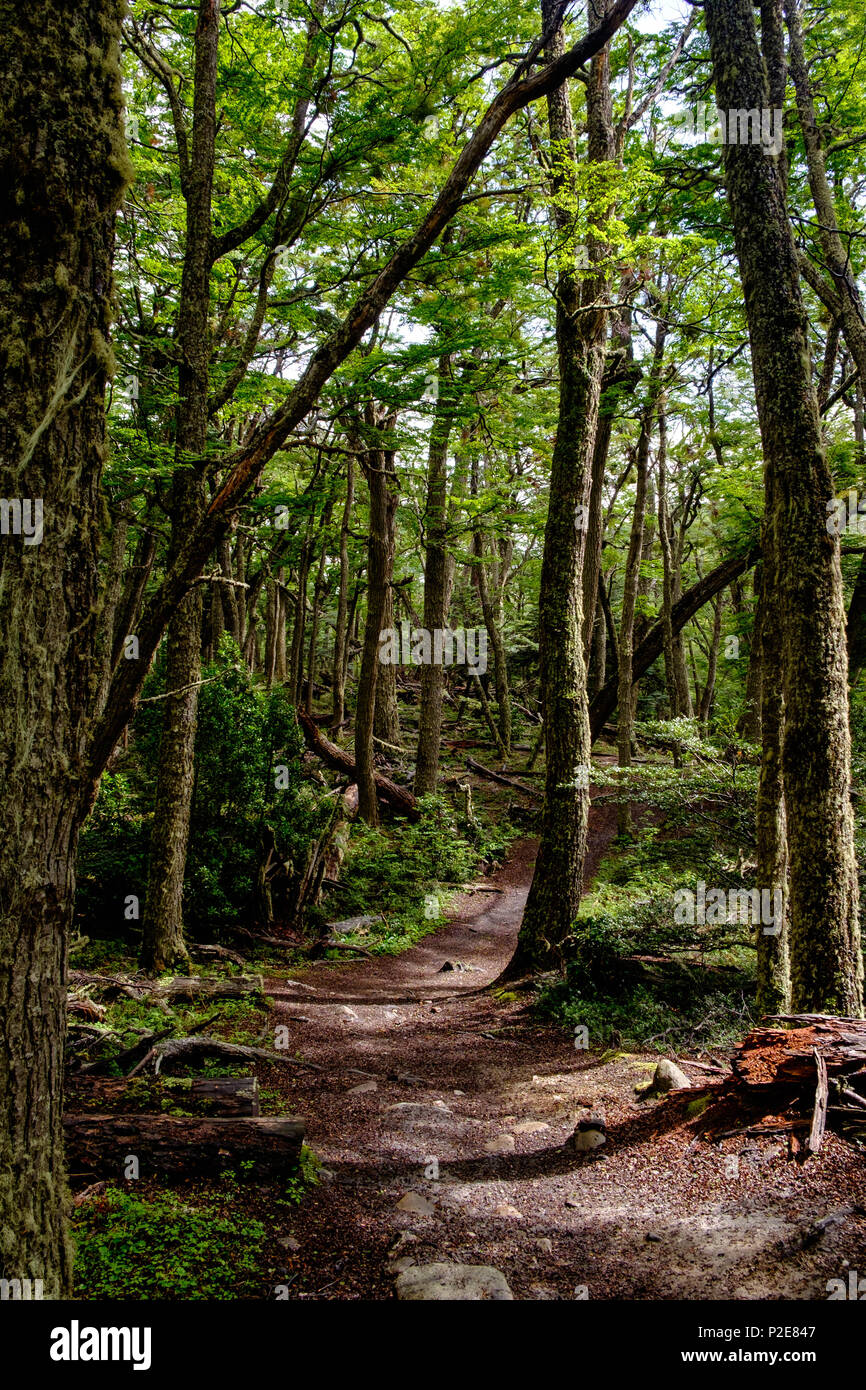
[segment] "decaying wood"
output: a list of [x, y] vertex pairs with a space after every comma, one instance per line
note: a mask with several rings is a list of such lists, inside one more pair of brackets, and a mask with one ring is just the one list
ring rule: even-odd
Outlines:
[[296, 1171], [305, 1131], [304, 1121], [296, 1117], [208, 1118], [136, 1114], [118, 1116], [68, 1115], [64, 1120], [67, 1162], [74, 1176], [121, 1177], [130, 1157], [138, 1159], [139, 1177], [161, 1176], [180, 1178], [201, 1174], [216, 1175], [237, 1165], [245, 1177], [262, 1179], [284, 1175]]
[[134, 999], [151, 998], [155, 1001], [186, 1001], [226, 999], [235, 999], [263, 993], [264, 983], [262, 975], [243, 975], [230, 978], [222, 978], [202, 976], [178, 977], [165, 981], [157, 981], [137, 976], [103, 975], [74, 970], [69, 973], [70, 982], [77, 987], [87, 987], [109, 994], [124, 995]]
[[828, 1082], [827, 1063], [816, 1048], [814, 1054], [817, 1073], [817, 1083], [814, 1109], [810, 1133], [807, 1143], [808, 1152], [814, 1154], [819, 1152], [822, 1144], [827, 1116], [828, 1094]]
[[[852, 1126], [860, 1130], [866, 1125], [866, 1095], [862, 1095], [866, 1074], [866, 1020], [819, 1015], [794, 1015], [784, 1018], [797, 1026], [788, 1029], [763, 1026], [752, 1029], [736, 1048], [731, 1063], [733, 1076], [716, 1091], [720, 1108], [717, 1124], [740, 1119], [739, 1126], [715, 1130], [711, 1136], [717, 1140], [736, 1135], [788, 1133], [791, 1154], [804, 1158], [820, 1151], [827, 1126], [843, 1133]], [[830, 1093], [847, 1104], [829, 1104]]]
[[733, 1072], [740, 1081], [750, 1087], [768, 1087], [776, 1085], [800, 1085], [813, 1079], [815, 1074], [815, 1052], [820, 1053], [830, 1076], [854, 1072], [866, 1063], [866, 1021], [813, 1016], [817, 1020], [804, 1026], [788, 1029], [758, 1027], [751, 1031], [737, 1048], [732, 1063]]
[[67, 1014], [92, 1021], [99, 1021], [105, 1016], [106, 1007], [83, 995], [69, 995], [67, 999]]
[[281, 1051], [230, 1043], [219, 1038], [208, 1036], [190, 1036], [183, 1038], [169, 1038], [158, 1043], [139, 1065], [142, 1070], [152, 1059], [157, 1075], [165, 1067], [170, 1067], [176, 1064], [188, 1065], [193, 1061], [202, 1061], [208, 1058], [217, 1058], [230, 1061], [263, 1061], [270, 1064], [295, 1066], [318, 1070], [322, 1069], [320, 1064], [288, 1055]]
[[209, 960], [227, 960], [241, 967], [246, 966], [246, 958], [239, 953], [223, 946], [214, 944], [189, 944], [188, 949], [190, 954], [194, 959]]
[[373, 953], [366, 949], [357, 945], [351, 943], [343, 942], [330, 938], [325, 938], [319, 944], [322, 948], [354, 952], [359, 955], [369, 959], [373, 959]]
[[142, 1112], [159, 1113], [165, 1105], [194, 1114], [218, 1117], [254, 1117], [260, 1114], [259, 1085], [256, 1076], [229, 1077], [157, 1078], [140, 1076], [133, 1078], [72, 1077], [67, 1083], [66, 1100], [68, 1109], [80, 1113], [117, 1108], [118, 1103]]
[[326, 924], [326, 930], [329, 936], [341, 935], [350, 933], [385, 921], [384, 915], [380, 913], [375, 915], [361, 915]]
[[538, 799], [539, 795], [538, 791], [522, 784], [514, 779], [495, 772], [485, 767], [470, 757], [466, 757], [466, 765], [468, 769], [497, 783], [517, 790], [530, 797]]
[[[352, 782], [356, 781], [356, 766], [354, 757], [324, 736], [312, 719], [303, 710], [297, 709], [297, 717], [308, 748], [328, 766], [348, 776]], [[374, 777], [378, 797], [395, 812], [417, 821], [419, 814], [416, 798], [407, 788], [400, 786], [381, 774], [375, 772]]]

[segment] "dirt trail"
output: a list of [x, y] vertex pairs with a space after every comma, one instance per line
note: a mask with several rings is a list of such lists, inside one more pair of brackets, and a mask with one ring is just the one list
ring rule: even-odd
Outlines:
[[[804, 1253], [786, 1254], [786, 1242], [816, 1219], [853, 1202], [866, 1208], [866, 1169], [860, 1156], [832, 1135], [820, 1160], [801, 1166], [788, 1162], [778, 1140], [737, 1139], [698, 1146], [656, 1106], [637, 1103], [633, 1088], [648, 1079], [657, 1058], [620, 1054], [607, 1059], [576, 1049], [562, 1030], [538, 1026], [524, 998], [479, 993], [510, 957], [531, 878], [535, 844], [521, 840], [499, 872], [483, 884], [499, 892], [463, 894], [451, 908], [452, 921], [401, 956], [309, 967], [294, 981], [270, 982], [276, 1023], [290, 1026], [290, 1047], [324, 1068], [265, 1082], [279, 1085], [290, 1107], [308, 1118], [308, 1142], [325, 1164], [324, 1180], [299, 1209], [277, 1242], [287, 1253], [278, 1277], [289, 1282], [291, 1297], [389, 1299], [398, 1268], [440, 1260], [493, 1265], [505, 1273], [515, 1298], [826, 1298], [826, 1281], [858, 1266], [866, 1274], [866, 1219], [844, 1219]], [[592, 1111], [606, 1115], [609, 1143], [595, 1154], [579, 1155], [566, 1145], [578, 1119]], [[594, 806], [586, 866], [590, 877], [616, 832], [614, 808]], [[397, 1208], [408, 1193], [417, 1212]]]

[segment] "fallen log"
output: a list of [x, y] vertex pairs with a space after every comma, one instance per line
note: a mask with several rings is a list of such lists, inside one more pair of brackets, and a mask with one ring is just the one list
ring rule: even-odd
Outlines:
[[260, 975], [255, 974], [226, 978], [204, 977], [178, 977], [159, 985], [157, 993], [160, 997], [191, 1002], [198, 1000], [236, 999], [251, 996], [262, 995], [264, 991], [264, 978]]
[[179, 1063], [187, 1066], [192, 1060], [201, 1061], [210, 1057], [230, 1061], [263, 1061], [275, 1065], [285, 1064], [318, 1070], [322, 1069], [320, 1064], [285, 1054], [281, 1051], [230, 1043], [218, 1038], [207, 1036], [192, 1036], [184, 1038], [170, 1038], [158, 1043], [138, 1065], [135, 1071], [142, 1070], [152, 1059], [155, 1073], [159, 1074], [164, 1066]]
[[330, 938], [324, 938], [317, 944], [323, 949], [327, 949], [352, 952], [369, 959], [374, 959], [373, 954], [368, 950], [357, 945], [340, 941]]
[[214, 944], [190, 944], [188, 948], [190, 954], [194, 959], [209, 960], [227, 960], [243, 968], [247, 963], [245, 957], [239, 953], [223, 946]]
[[116, 975], [109, 976], [74, 970], [70, 972], [70, 982], [78, 987], [85, 986], [110, 994], [119, 994], [135, 999], [150, 998], [167, 1001], [174, 1000], [191, 1002], [198, 1000], [235, 999], [263, 993], [264, 983], [262, 975], [244, 975], [228, 978], [200, 976], [178, 977], [162, 982], [145, 978]]
[[69, 995], [67, 999], [67, 1015], [83, 1018], [92, 1021], [98, 1021], [104, 1018], [106, 1011], [106, 1007], [85, 996]]
[[147, 1114], [115, 1116], [69, 1115], [63, 1121], [68, 1167], [74, 1177], [123, 1177], [130, 1158], [138, 1159], [138, 1176], [145, 1178], [154, 1176], [180, 1178], [198, 1175], [216, 1176], [233, 1167], [246, 1177], [260, 1179], [280, 1176], [297, 1171], [305, 1129], [304, 1121], [295, 1117], [215, 1118], [175, 1117]]
[[254, 1117], [260, 1115], [260, 1105], [258, 1079], [254, 1076], [216, 1078], [200, 1077], [186, 1078], [116, 1077], [102, 1078], [77, 1076], [69, 1078], [66, 1087], [67, 1108], [79, 1114], [116, 1109], [120, 1103], [126, 1111], [159, 1114], [167, 1107], [197, 1115], [219, 1117]]
[[527, 787], [514, 779], [495, 772], [485, 767], [472, 758], [467, 756], [466, 765], [468, 769], [497, 783], [517, 790], [535, 799], [539, 799], [539, 792], [532, 788]]
[[325, 929], [330, 936], [349, 934], [359, 930], [386, 921], [382, 912], [375, 915], [361, 915], [326, 924]]
[[[348, 776], [353, 784], [358, 780], [355, 759], [348, 752], [340, 748], [325, 736], [306, 712], [298, 708], [296, 715], [308, 748], [328, 766]], [[408, 789], [395, 783], [380, 773], [375, 773], [374, 778], [378, 797], [395, 812], [412, 820], [417, 820], [420, 814], [416, 799]]]

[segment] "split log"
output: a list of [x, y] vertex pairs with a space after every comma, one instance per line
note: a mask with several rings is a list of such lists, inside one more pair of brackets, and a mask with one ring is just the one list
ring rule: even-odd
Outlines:
[[535, 799], [539, 799], [539, 793], [535, 789], [527, 787], [514, 779], [495, 772], [485, 767], [472, 758], [467, 756], [466, 765], [468, 769], [497, 783], [517, 790]]
[[217, 1176], [229, 1168], [239, 1168], [243, 1176], [258, 1179], [278, 1177], [297, 1171], [305, 1129], [304, 1121], [296, 1117], [216, 1118], [178, 1118], [160, 1115], [134, 1115], [112, 1116], [71, 1115], [64, 1118], [67, 1163], [74, 1176], [121, 1177], [131, 1155], [138, 1159], [140, 1178], [156, 1176], [178, 1178], [200, 1175]]
[[216, 1078], [197, 1077], [156, 1079], [142, 1076], [134, 1078], [95, 1078], [73, 1077], [68, 1080], [66, 1089], [67, 1107], [77, 1113], [117, 1109], [120, 1102], [126, 1110], [132, 1109], [146, 1113], [160, 1113], [165, 1105], [197, 1115], [220, 1117], [254, 1117], [260, 1114], [259, 1085], [256, 1076]]
[[[352, 782], [357, 782], [357, 771], [354, 757], [329, 740], [303, 710], [297, 709], [296, 714], [308, 748], [328, 766], [348, 776]], [[381, 774], [377, 772], [374, 777], [378, 797], [396, 813], [416, 821], [420, 815], [416, 799], [408, 789], [400, 786]]]
[[827, 1116], [828, 1094], [828, 1075], [826, 1062], [819, 1051], [815, 1049], [814, 1054], [817, 1073], [817, 1083], [813, 1116], [809, 1138], [806, 1146], [809, 1153], [815, 1154], [819, 1152], [822, 1144]]

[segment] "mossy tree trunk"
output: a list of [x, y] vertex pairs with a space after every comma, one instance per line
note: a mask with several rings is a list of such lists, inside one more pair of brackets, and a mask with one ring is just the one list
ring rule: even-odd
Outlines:
[[[553, 453], [539, 595], [539, 658], [546, 751], [545, 791], [539, 851], [510, 975], [558, 964], [562, 943], [568, 935], [580, 903], [589, 806], [588, 781], [591, 749], [582, 625], [582, 564], [585, 541], [582, 523], [590, 496], [592, 463], [605, 358], [608, 291], [603, 274], [577, 273], [575, 248], [570, 242], [570, 168], [576, 149], [568, 83], [548, 96], [548, 118], [551, 143], [566, 156], [555, 161], [554, 220], [561, 243], [557, 291], [556, 331], [560, 383], [559, 416]], [[604, 48], [591, 63], [587, 99], [592, 111], [590, 156], [599, 160], [612, 157], [608, 51]], [[544, 29], [548, 30], [558, 10], [556, 0], [541, 0]], [[565, 49], [561, 27], [551, 42], [546, 56], [552, 59]], [[592, 237], [588, 250], [591, 266], [603, 253], [603, 247]]]
[[113, 0], [82, 0], [72, 8], [35, 0], [26, 7], [3, 4], [0, 27], [0, 89], [3, 95], [0, 178], [0, 495], [42, 502], [42, 543], [27, 544], [19, 534], [0, 537], [0, 1057], [0, 1277], [41, 1279], [49, 1299], [70, 1293], [72, 1253], [67, 1230], [61, 1123], [65, 1018], [67, 933], [71, 922], [78, 828], [89, 806], [91, 786], [83, 764], [85, 721], [96, 706], [111, 638], [100, 618], [97, 582], [104, 511], [99, 489], [104, 455], [104, 396], [110, 353], [113, 217], [131, 173], [123, 136], [119, 51], [121, 5]]
[[757, 926], [757, 1006], [760, 1013], [784, 1013], [790, 1006], [790, 971], [788, 951], [787, 892], [787, 836], [782, 765], [784, 714], [782, 655], [779, 626], [773, 615], [777, 610], [774, 520], [775, 510], [772, 497], [768, 495], [762, 532], [761, 591], [758, 612], [761, 627], [753, 636], [761, 655], [761, 699], [759, 712], [762, 752], [756, 808], [757, 870], [756, 887], [769, 892], [771, 901], [778, 905], [777, 893], [781, 895], [781, 913], [768, 933], [763, 922]]
[[[634, 508], [625, 568], [623, 597], [618, 642], [618, 689], [617, 760], [620, 767], [630, 767], [636, 697], [633, 675], [636, 603], [638, 595], [645, 526], [650, 442], [657, 413], [661, 369], [668, 325], [661, 318], [657, 325], [648, 389], [648, 398], [642, 414], [640, 430], [635, 450], [635, 467], [636, 483]], [[630, 830], [630, 806], [625, 800], [619, 806], [618, 825], [620, 835]]]
[[[833, 488], [824, 453], [816, 395], [812, 381], [808, 323], [799, 286], [797, 256], [789, 223], [783, 170], [759, 145], [725, 145], [725, 176], [746, 307], [765, 471], [773, 512], [777, 610], [780, 632], [785, 714], [782, 766], [785, 790], [790, 870], [790, 943], [793, 1010], [859, 1015], [862, 997], [858, 889], [850, 798], [850, 742], [848, 728], [846, 635], [838, 540], [827, 534], [826, 519]], [[720, 109], [768, 107], [770, 98], [750, 0], [707, 0], [706, 11], [718, 105]]]
[[376, 697], [380, 668], [380, 637], [387, 611], [387, 595], [393, 578], [395, 517], [397, 502], [397, 485], [393, 452], [386, 449], [376, 440], [381, 424], [370, 405], [367, 410], [366, 427], [373, 446], [360, 456], [369, 489], [368, 581], [367, 608], [355, 720], [355, 754], [359, 796], [359, 816], [370, 824], [378, 825], [379, 817], [374, 775], [373, 744]]
[[[447, 462], [457, 400], [450, 353], [443, 353], [439, 358], [437, 371], [438, 393], [428, 446], [426, 509], [424, 520], [426, 539], [424, 579], [424, 628], [431, 633], [447, 626], [451, 584], [451, 573], [447, 545], [448, 523], [448, 483]], [[436, 792], [440, 753], [444, 681], [445, 673], [442, 664], [431, 663], [421, 668], [421, 684], [418, 739], [414, 788], [416, 796]]]
[[330, 724], [333, 729], [339, 729], [345, 717], [346, 648], [348, 635], [349, 547], [349, 534], [354, 498], [354, 454], [348, 453], [346, 463], [346, 490], [340, 530], [338, 603], [333, 655], [332, 684], [333, 700]]
[[[216, 128], [216, 90], [221, 0], [200, 0], [195, 38], [195, 82], [191, 151], [183, 185], [186, 207], [186, 238], [176, 336], [179, 355], [175, 471], [172, 488], [170, 561], [174, 561], [204, 515], [207, 502], [202, 458], [207, 443], [210, 342], [209, 327], [212, 215]], [[168, 626], [165, 712], [161, 738], [140, 962], [152, 974], [185, 965], [189, 957], [184, 943], [182, 902], [194, 778], [194, 753], [202, 638], [202, 586], [194, 584], [181, 601]]]

